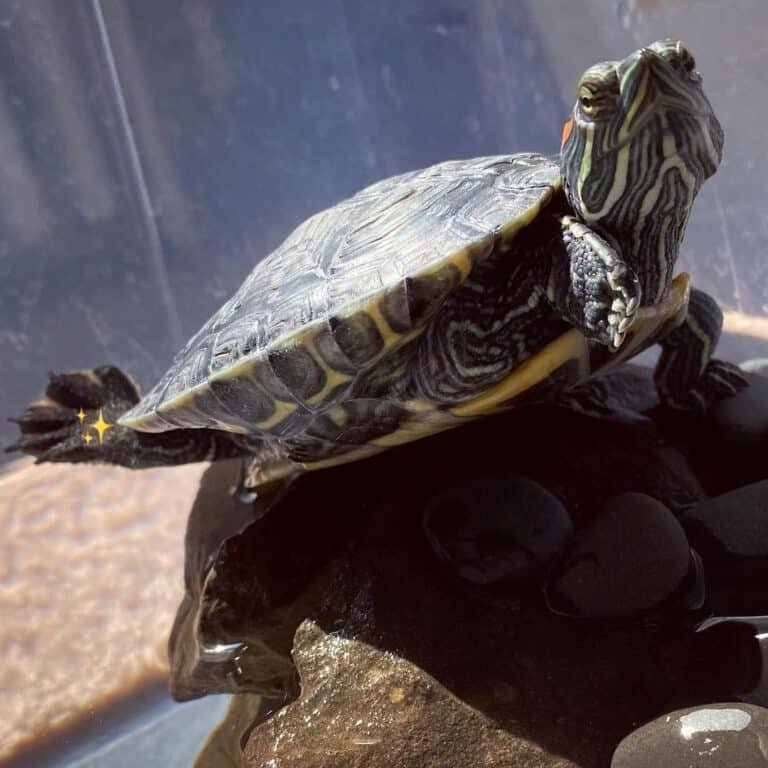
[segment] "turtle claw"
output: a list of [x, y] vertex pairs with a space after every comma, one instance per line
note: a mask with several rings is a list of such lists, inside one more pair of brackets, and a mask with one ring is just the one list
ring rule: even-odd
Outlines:
[[45, 398], [27, 407], [20, 416], [8, 419], [18, 425], [21, 435], [17, 442], [5, 448], [5, 452], [20, 452], [34, 457], [37, 462], [81, 462], [102, 460], [103, 433], [94, 432], [92, 425], [102, 416], [111, 429], [118, 416], [139, 401], [138, 388], [124, 373], [114, 366], [102, 366], [92, 370], [62, 374], [50, 373]]
[[[618, 293], [610, 304], [610, 308], [607, 312], [599, 310], [593, 313], [592, 322], [587, 324], [587, 331], [594, 333], [594, 338], [604, 344], [612, 350], [618, 350], [623, 344], [627, 334], [635, 318], [639, 304], [639, 298], [630, 294], [630, 290], [637, 290], [636, 281], [633, 277], [627, 281], [629, 285], [614, 288]], [[628, 274], [625, 270], [624, 275]]]
[[703, 414], [707, 411], [714, 402], [733, 396], [748, 386], [748, 382], [738, 367], [728, 362], [716, 359], [712, 359], [690, 389], [683, 396], [675, 397], [667, 392], [661, 392], [661, 398], [664, 403], [675, 410], [692, 411]]
[[83, 408], [93, 410], [110, 406], [122, 412], [139, 402], [140, 398], [137, 386], [128, 376], [115, 366], [101, 366], [91, 370], [62, 374], [50, 373], [45, 395], [49, 400], [62, 406], [76, 409]]

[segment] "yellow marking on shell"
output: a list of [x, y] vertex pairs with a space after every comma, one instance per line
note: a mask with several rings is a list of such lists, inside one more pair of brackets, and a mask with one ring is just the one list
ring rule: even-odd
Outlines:
[[217, 427], [223, 431], [228, 432], [242, 434], [250, 434], [250, 430], [241, 425], [231, 424], [215, 418], [209, 417], [214, 421]]
[[[545, 379], [569, 360], [578, 360], [581, 366], [580, 376], [586, 379], [590, 376], [588, 342], [578, 330], [572, 329], [552, 342], [531, 359], [522, 364], [505, 379], [481, 395], [448, 411], [436, 409], [433, 404], [419, 398], [404, 403], [415, 416], [392, 433], [346, 453], [316, 462], [299, 464], [286, 461], [272, 467], [266, 467], [264, 476], [273, 479], [287, 476], [301, 470], [312, 471], [365, 459], [395, 446], [423, 438], [490, 414], [503, 411], [514, 406], [513, 399]], [[680, 323], [685, 319], [690, 287], [690, 277], [682, 272], [671, 283], [668, 293], [658, 305], [640, 308], [623, 347], [600, 369], [600, 373], [616, 366], [632, 355], [665, 323], [676, 318]], [[329, 413], [343, 410], [337, 407]]]
[[305, 470], [313, 470], [350, 462], [365, 458], [399, 445], [415, 441], [452, 428], [486, 415], [512, 407], [511, 399], [545, 379], [568, 360], [575, 359], [580, 361], [584, 378], [588, 376], [588, 349], [587, 342], [579, 331], [573, 329], [559, 337], [530, 360], [524, 363], [505, 379], [478, 397], [447, 410], [435, 408], [433, 404], [418, 399], [410, 401], [406, 404], [416, 417], [404, 423], [396, 430], [346, 454], [317, 462], [301, 465]]
[[396, 345], [400, 344], [404, 334], [399, 333], [391, 328], [382, 314], [378, 301], [373, 301], [364, 309], [375, 324], [383, 340], [384, 350], [388, 351]]
[[354, 449], [344, 454], [315, 462], [295, 465], [306, 471], [312, 471], [338, 465], [349, 463], [367, 458], [380, 452], [382, 449], [370, 443]]
[[319, 392], [306, 400], [307, 405], [314, 405], [322, 403], [331, 392], [337, 387], [343, 384], [350, 382], [352, 378], [349, 374], [344, 373], [333, 368], [319, 355], [312, 341], [311, 347], [306, 347], [315, 361], [324, 372], [325, 376], [325, 384]]
[[210, 393], [209, 383], [204, 383], [184, 392], [170, 400], [163, 402], [157, 410], [159, 416], [167, 415], [172, 418], [175, 413], [185, 408], [190, 408], [202, 414], [202, 418], [208, 422], [212, 422], [212, 426], [223, 431], [241, 434], [248, 434], [249, 430], [245, 426], [233, 424], [208, 414], [196, 404], [195, 399], [202, 394]]
[[[311, 471], [363, 459], [393, 447], [420, 439], [458, 426], [464, 423], [514, 407], [514, 398], [542, 382], [569, 360], [577, 360], [580, 366], [579, 378], [586, 380], [592, 373], [589, 366], [589, 343], [579, 330], [571, 329], [553, 341], [533, 357], [523, 363], [507, 377], [481, 395], [448, 410], [435, 409], [434, 405], [421, 399], [410, 400], [405, 404], [415, 417], [404, 423], [395, 431], [351, 452], [318, 462], [301, 465], [304, 470]], [[684, 319], [690, 287], [690, 277], [683, 272], [673, 280], [667, 295], [660, 304], [640, 309], [632, 326], [627, 341], [620, 351], [611, 357], [609, 363], [601, 368], [600, 372], [613, 368], [632, 355], [662, 325], [673, 318]]]
[[[253, 368], [256, 361], [254, 358], [245, 358], [231, 366], [217, 372], [211, 379], [218, 381], [225, 381], [237, 378], [248, 378]], [[259, 357], [256, 359], [260, 360], [263, 358]]]
[[194, 396], [207, 390], [207, 385], [203, 384], [191, 389], [183, 392], [172, 399], [163, 402], [157, 409], [157, 414], [170, 413], [176, 410], [187, 407], [194, 404]]
[[460, 276], [460, 282], [464, 282], [468, 277], [472, 269], [473, 264], [472, 255], [472, 247], [461, 249], [451, 256], [449, 260], [452, 265], [458, 269]]
[[149, 433], [161, 433], [170, 429], [176, 428], [160, 416], [151, 411], [141, 416], [129, 418], [121, 417], [118, 420], [118, 425], [139, 431]]
[[441, 260], [409, 276], [412, 278], [428, 278], [437, 274], [448, 265], [454, 266], [460, 272], [460, 282], [463, 282], [469, 275], [473, 266], [472, 253], [479, 243], [475, 243], [471, 245], [460, 249]]
[[[293, 336], [277, 339], [256, 354], [242, 359], [212, 376], [211, 380], [224, 381], [237, 378], [248, 378], [255, 361], [264, 360], [270, 351], [286, 347], [286, 343], [310, 346], [311, 339], [326, 322], [325, 317], [313, 321]], [[399, 334], [391, 329], [384, 319], [378, 304], [379, 296], [367, 297], [357, 305], [345, 308], [343, 314], [348, 317], [359, 311], [366, 311], [372, 317], [384, 339], [383, 351], [371, 364], [387, 353], [419, 336], [425, 330], [421, 327], [404, 334]], [[476, 242], [455, 252], [451, 256], [414, 273], [408, 277], [429, 277], [450, 263], [458, 269], [461, 283], [467, 279], [474, 265], [473, 256], [480, 244]], [[500, 232], [502, 242], [510, 239], [535, 219], [552, 198], [552, 188], [544, 189], [540, 199], [501, 227]], [[296, 404], [272, 399], [277, 409], [272, 417], [254, 425], [259, 429], [267, 431], [296, 409]], [[162, 404], [163, 410], [169, 413], [185, 404], [188, 397], [199, 391], [198, 387]], [[334, 385], [327, 382], [323, 390], [307, 402], [311, 404], [319, 403], [332, 387], [342, 383], [344, 374], [333, 371]], [[152, 413], [126, 423], [122, 419], [117, 423], [141, 430], [157, 420]], [[332, 370], [317, 355], [312, 355], [327, 373]], [[222, 428], [233, 431], [249, 432], [221, 422]], [[552, 187], [559, 189], [561, 184], [558, 180]], [[160, 431], [164, 431], [170, 427], [163, 423]], [[207, 389], [207, 383], [202, 386]]]
[[453, 407], [452, 412], [458, 416], [470, 418], [486, 415], [502, 410], [517, 396], [530, 389], [544, 380], [567, 361], [575, 359], [581, 364], [580, 375], [585, 378], [589, 375], [588, 360], [588, 345], [582, 333], [575, 329], [571, 329], [550, 343], [534, 356], [524, 362], [508, 376], [478, 397]]
[[422, 413], [420, 419], [405, 422], [396, 430], [371, 442], [382, 451], [395, 446], [411, 442], [458, 426], [464, 421], [448, 410], [437, 410], [433, 407], [432, 411]]
[[268, 431], [297, 410], [297, 404], [273, 399], [275, 410], [273, 414], [267, 419], [256, 423], [255, 426], [264, 431]]

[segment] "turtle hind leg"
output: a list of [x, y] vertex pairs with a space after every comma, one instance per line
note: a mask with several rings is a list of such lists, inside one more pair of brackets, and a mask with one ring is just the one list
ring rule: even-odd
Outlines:
[[662, 403], [677, 410], [683, 410], [703, 412], [716, 400], [734, 395], [749, 384], [737, 367], [727, 362], [713, 358], [712, 354], [720, 336], [722, 325], [722, 314], [716, 302], [707, 294], [694, 288], [691, 292], [687, 316], [684, 322], [661, 340], [662, 352], [654, 374], [657, 389]]
[[133, 468], [181, 464], [195, 461], [241, 455], [244, 451], [229, 439], [228, 435], [210, 430], [177, 430], [159, 434], [143, 434], [117, 424], [118, 418], [140, 400], [138, 388], [128, 376], [115, 366], [103, 366], [87, 371], [50, 375], [44, 399], [27, 407], [21, 416], [9, 419], [18, 425], [21, 435], [16, 443], [6, 448], [6, 452], [21, 452], [32, 456], [39, 462], [85, 463], [90, 462], [110, 463]]

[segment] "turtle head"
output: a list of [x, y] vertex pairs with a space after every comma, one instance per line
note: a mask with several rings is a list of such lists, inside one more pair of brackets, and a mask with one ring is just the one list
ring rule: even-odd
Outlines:
[[680, 41], [662, 41], [635, 52], [622, 61], [600, 63], [588, 68], [579, 82], [577, 103], [564, 127], [561, 154], [562, 177], [568, 201], [581, 220], [595, 228], [621, 248], [623, 258], [638, 272], [645, 304], [660, 299], [669, 283], [692, 203], [702, 183], [717, 170], [722, 155], [723, 131], [702, 88], [692, 55]]

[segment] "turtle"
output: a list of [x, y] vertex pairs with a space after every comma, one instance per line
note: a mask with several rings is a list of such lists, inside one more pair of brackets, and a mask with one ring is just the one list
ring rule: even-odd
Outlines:
[[29, 406], [17, 420], [22, 436], [10, 449], [32, 454], [38, 461], [105, 462], [137, 468], [243, 456], [243, 488], [253, 491], [308, 471], [353, 461], [506, 409], [568, 396], [575, 386], [618, 365], [655, 343], [662, 349], [653, 375], [662, 405], [679, 410], [700, 411], [747, 386], [737, 367], [712, 356], [722, 328], [722, 313], [710, 295], [691, 287], [689, 275], [674, 270], [691, 208], [702, 183], [718, 169], [724, 133], [704, 92], [693, 56], [680, 40], [663, 40], [633, 52], [624, 59], [591, 65], [579, 80], [575, 106], [564, 125], [559, 156], [525, 153], [448, 161], [383, 180], [305, 221], [274, 251], [258, 263], [242, 285], [176, 356], [169, 370], [143, 399], [132, 379], [115, 366], [50, 376], [45, 399]]

